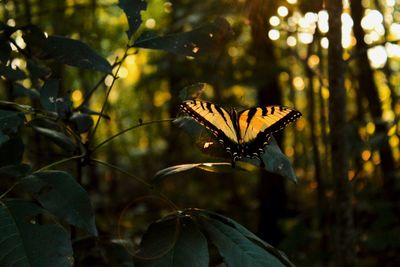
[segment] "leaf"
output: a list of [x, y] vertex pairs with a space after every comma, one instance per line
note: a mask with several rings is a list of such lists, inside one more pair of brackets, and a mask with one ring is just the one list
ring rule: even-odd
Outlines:
[[42, 127], [33, 126], [32, 128], [39, 133], [47, 137], [57, 145], [61, 148], [70, 153], [75, 151], [76, 147], [76, 146], [72, 140], [65, 134], [61, 132], [54, 130]]
[[80, 41], [60, 36], [49, 36], [46, 40], [42, 48], [44, 53], [43, 58], [51, 58], [56, 60], [61, 63], [72, 66], [84, 69], [89, 69], [99, 71], [105, 73], [112, 73], [112, 68], [109, 62], [101, 56], [91, 48], [84, 43]]
[[199, 222], [201, 229], [206, 232], [208, 239], [215, 245], [227, 266], [232, 267], [251, 267], [255, 266], [262, 267], [280, 267], [286, 265], [273, 255], [269, 253], [264, 249], [252, 242], [236, 229], [218, 220], [203, 216], [201, 216]]
[[57, 111], [57, 99], [59, 88], [59, 82], [58, 80], [50, 79], [51, 80], [46, 80], [43, 86], [40, 90], [40, 102], [43, 108], [48, 111], [55, 112]]
[[36, 79], [44, 79], [49, 76], [50, 76], [51, 72], [51, 70], [46, 66], [37, 62], [32, 59], [28, 59], [27, 62], [27, 68], [29, 71], [30, 72], [30, 76]]
[[120, 0], [118, 4], [120, 8], [124, 11], [126, 15], [128, 20], [129, 28], [127, 32], [128, 38], [130, 40], [132, 36], [137, 30], [141, 24], [142, 23], [141, 14], [140, 14], [142, 10], [146, 10], [147, 8], [147, 2], [144, 0], [134, 0], [136, 1], [128, 0]]
[[155, 35], [154, 33], [148, 32], [143, 33], [133, 45], [135, 47], [154, 49], [162, 50], [177, 54], [180, 54], [193, 57], [208, 54], [216, 54], [220, 52], [223, 46], [228, 40], [231, 35], [232, 37], [232, 31], [228, 22], [223, 18], [219, 18], [211, 23], [188, 32], [178, 33], [160, 37]]
[[67, 222], [75, 226], [85, 230], [92, 235], [97, 235], [94, 213], [87, 193], [72, 176], [65, 172], [57, 171], [45, 171], [43, 172], [39, 172], [22, 179], [23, 184], [28, 191], [34, 193], [34, 196], [43, 207], [55, 215], [63, 219]]
[[203, 93], [206, 86], [206, 84], [204, 83], [197, 83], [183, 88], [179, 93], [179, 99], [182, 101], [186, 100], [199, 98]]
[[92, 117], [86, 114], [76, 113], [74, 113], [70, 118], [70, 120], [74, 126], [74, 128], [76, 131], [76, 132], [80, 134], [86, 132], [90, 130], [90, 129], [93, 125], [93, 121]]
[[256, 169], [254, 168], [252, 169], [244, 164], [237, 165], [234, 169], [231, 163], [225, 162], [216, 162], [214, 163], [203, 163], [185, 164], [177, 165], [166, 168], [158, 171], [152, 179], [153, 183], [158, 183], [163, 178], [167, 176], [172, 175], [190, 170], [195, 169], [199, 169], [210, 172], [219, 172], [217, 173], [226, 172], [232, 172], [236, 170], [248, 171]]
[[18, 111], [26, 113], [31, 113], [35, 112], [34, 108], [28, 105], [24, 105], [13, 102], [5, 101], [0, 100], [0, 109], [14, 111]]
[[16, 134], [18, 131], [20, 126], [23, 125], [24, 121], [24, 115], [19, 112], [4, 110], [0, 110], [0, 131], [8, 135], [12, 134]]
[[63, 267], [68, 267], [73, 265], [73, 253], [70, 239], [68, 233], [60, 226], [54, 224], [48, 225], [41, 225], [36, 223], [32, 223], [29, 218], [39, 214], [43, 214], [46, 212], [35, 204], [31, 202], [22, 200], [7, 200], [0, 203], [0, 227], [1, 231], [0, 242], [0, 266], [9, 267], [7, 266], [30, 267], [52, 267], [56, 266]]
[[26, 76], [24, 72], [17, 67], [17, 69], [14, 69], [8, 66], [0, 65], [0, 76], [4, 76], [6, 79], [14, 81], [15, 80], [21, 80], [26, 78]]
[[159, 221], [151, 224], [142, 239], [136, 258], [135, 265], [140, 267], [161, 266], [178, 267], [190, 265], [192, 267], [209, 267], [209, 259], [207, 243], [206, 239], [197, 226], [189, 216], [171, 216]]
[[294, 267], [294, 264], [290, 262], [290, 261], [284, 253], [259, 238], [243, 226], [237, 222], [232, 219], [217, 213], [211, 211], [205, 210], [198, 210], [198, 209], [194, 211], [200, 216], [206, 215], [206, 216], [219, 221], [231, 227], [236, 229], [238, 231], [244, 236], [250, 240], [254, 242], [282, 261], [285, 265], [290, 267]]
[[270, 172], [275, 173], [287, 178], [295, 183], [297, 183], [298, 180], [294, 170], [290, 161], [286, 156], [281, 150], [278, 145], [274, 137], [272, 137], [269, 144], [264, 147], [264, 152], [261, 156], [265, 166], [264, 169]]
[[24, 143], [23, 143], [21, 138], [17, 137], [12, 138], [0, 145], [0, 166], [17, 165], [22, 161], [24, 150]]
[[1, 167], [0, 168], [0, 177], [4, 179], [5, 178], [19, 178], [24, 176], [28, 174], [31, 170], [32, 169], [30, 165], [26, 164], [19, 164], [15, 165], [9, 165]]
[[4, 143], [6, 142], [10, 139], [9, 136], [0, 131], [0, 146]]
[[14, 83], [13, 86], [13, 93], [14, 97], [20, 97], [27, 96], [35, 100], [40, 98], [40, 94], [37, 90], [33, 88], [29, 89], [26, 88], [22, 85], [18, 83]]

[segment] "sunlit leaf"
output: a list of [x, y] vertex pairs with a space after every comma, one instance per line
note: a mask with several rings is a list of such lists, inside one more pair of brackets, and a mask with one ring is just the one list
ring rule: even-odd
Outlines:
[[53, 224], [41, 225], [29, 219], [39, 214], [43, 214], [46, 212], [34, 203], [22, 200], [4, 200], [0, 202], [0, 227], [1, 231], [0, 244], [0, 266], [16, 266], [49, 267], [59, 266], [60, 267], [68, 267], [73, 265], [73, 253], [69, 234], [61, 226]]
[[196, 224], [188, 217], [180, 216], [178, 217], [172, 216], [151, 224], [143, 237], [136, 256], [135, 266], [147, 267], [154, 266], [160, 266], [179, 267], [189, 265], [195, 267], [205, 267], [209, 266], [209, 259], [207, 241], [205, 237], [200, 231]]
[[144, 0], [119, 0], [118, 6], [124, 11], [126, 15], [128, 20], [129, 28], [127, 31], [128, 39], [131, 39], [132, 35], [137, 31], [142, 22], [141, 14], [140, 14], [142, 10], [146, 10], [147, 6], [147, 2]]
[[173, 34], [165, 36], [158, 36], [150, 32], [143, 33], [134, 44], [134, 47], [164, 50], [172, 53], [195, 57], [198, 56], [210, 54], [215, 54], [219, 53], [224, 45], [232, 35], [232, 31], [228, 22], [223, 18], [219, 18], [211, 23], [188, 32]]
[[55, 215], [63, 219], [69, 223], [87, 231], [89, 233], [93, 235], [97, 235], [97, 231], [94, 218], [94, 213], [87, 193], [76, 181], [72, 176], [65, 172], [57, 171], [45, 171], [43, 172], [35, 173], [21, 180], [22, 181], [26, 189], [34, 194], [35, 197], [43, 207]]

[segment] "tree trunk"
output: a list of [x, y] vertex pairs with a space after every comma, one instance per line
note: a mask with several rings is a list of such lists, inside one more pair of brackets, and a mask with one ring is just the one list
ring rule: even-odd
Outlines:
[[[387, 125], [382, 122], [382, 113], [383, 115], [382, 105], [378, 93], [378, 89], [374, 80], [373, 73], [366, 53], [361, 53], [357, 59], [359, 88], [360, 94], [364, 96], [368, 100], [370, 112], [376, 125], [376, 134], [381, 134], [385, 137], [379, 149], [381, 160], [381, 166], [383, 178], [383, 186], [384, 194], [387, 198], [392, 199], [396, 198], [395, 185], [395, 177], [396, 167], [392, 152], [387, 137]], [[363, 8], [360, 1], [352, 1], [352, 14], [354, 22], [354, 32], [357, 42], [357, 51], [362, 52], [367, 51], [367, 46], [364, 41], [364, 32], [361, 26], [361, 21], [363, 12]]]
[[332, 161], [331, 165], [335, 196], [335, 227], [334, 258], [335, 266], [346, 267], [355, 266], [356, 262], [353, 222], [352, 203], [351, 205], [352, 192], [351, 185], [348, 179], [348, 163], [349, 159], [348, 150], [346, 112], [346, 93], [344, 85], [344, 74], [343, 49], [341, 45], [341, 16], [343, 8], [342, 1], [332, 0], [327, 0], [327, 8], [329, 15], [329, 28], [328, 37], [329, 41], [328, 60], [329, 82], [329, 120], [331, 144]]
[[[280, 104], [281, 100], [281, 93], [279, 89], [277, 68], [273, 68], [276, 62], [273, 52], [274, 48], [272, 41], [267, 38], [268, 29], [267, 19], [275, 9], [274, 5], [274, 1], [266, 0], [254, 0], [249, 2], [249, 20], [251, 25], [252, 45], [251, 50], [256, 62], [253, 71], [254, 82], [257, 82], [258, 96], [258, 101], [260, 105]], [[260, 205], [259, 212], [260, 216], [258, 233], [260, 237], [273, 245], [275, 245], [282, 240], [283, 234], [278, 225], [279, 219], [283, 217], [287, 209], [287, 198], [285, 184], [283, 178], [276, 174], [268, 173], [267, 175], [264, 171], [260, 173], [259, 188], [259, 201]], [[275, 137], [280, 144], [281, 134]]]

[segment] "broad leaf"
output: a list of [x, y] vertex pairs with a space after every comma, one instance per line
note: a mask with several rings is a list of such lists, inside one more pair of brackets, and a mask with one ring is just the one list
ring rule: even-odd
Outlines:
[[125, 13], [127, 17], [129, 26], [129, 30], [127, 31], [128, 39], [130, 40], [132, 36], [137, 30], [141, 24], [142, 22], [141, 14], [140, 14], [142, 10], [146, 10], [147, 6], [147, 4], [146, 0], [120, 0], [118, 5]]
[[255, 266], [262, 267], [282, 267], [287, 266], [277, 258], [261, 247], [251, 241], [235, 228], [220, 221], [205, 216], [199, 221], [202, 230], [206, 232], [209, 240], [215, 245], [227, 266], [232, 267], [251, 267]]
[[205, 210], [201, 210], [197, 209], [193, 211], [199, 216], [205, 216], [215, 220], [217, 220], [235, 229], [248, 239], [254, 242], [261, 247], [279, 259], [284, 264], [289, 267], [294, 267], [294, 266], [283, 252], [280, 251], [258, 237], [243, 226], [237, 222], [232, 219], [217, 213], [211, 211]]
[[44, 79], [50, 75], [51, 74], [51, 70], [46, 66], [40, 63], [35, 61], [32, 59], [28, 59], [27, 62], [27, 68], [29, 71], [30, 72], [30, 76], [36, 79]]
[[21, 138], [15, 137], [12, 138], [0, 145], [0, 166], [19, 165], [17, 164], [21, 163], [24, 151], [24, 143], [23, 143]]
[[61, 148], [68, 152], [72, 152], [75, 151], [76, 147], [75, 143], [68, 136], [62, 132], [51, 129], [40, 127], [33, 126], [32, 128], [39, 133], [48, 138]]
[[232, 35], [232, 31], [228, 22], [224, 18], [219, 18], [213, 22], [188, 32], [173, 34], [161, 37], [154, 34], [155, 33], [147, 32], [143, 33], [134, 44], [135, 47], [164, 50], [169, 52], [193, 57], [208, 54], [215, 54], [219, 53], [224, 45]]
[[150, 225], [142, 239], [136, 258], [136, 266], [149, 267], [158, 266], [179, 267], [184, 266], [205, 267], [209, 266], [209, 259], [207, 243], [206, 239], [197, 226], [190, 217], [184, 216], [171, 216]]
[[34, 203], [22, 200], [9, 200], [0, 202], [0, 227], [1, 231], [0, 240], [0, 266], [37, 267], [68, 267], [73, 265], [73, 255], [71, 243], [68, 233], [61, 226], [53, 224], [49, 225], [40, 225], [29, 219], [36, 215], [45, 213], [46, 212]]
[[55, 215], [63, 219], [69, 223], [82, 229], [93, 235], [97, 235], [97, 230], [95, 224], [94, 212], [93, 211], [88, 194], [76, 181], [72, 176], [65, 172], [57, 171], [45, 171], [43, 172], [35, 173], [27, 177], [22, 180], [23, 184], [27, 190], [33, 193], [35, 197], [43, 207]]
[[56, 60], [61, 63], [72, 66], [85, 69], [89, 69], [98, 71], [106, 73], [111, 73], [112, 69], [110, 63], [91, 48], [84, 43], [80, 41], [60, 36], [49, 36], [46, 40], [43, 49], [46, 58], [51, 58]]

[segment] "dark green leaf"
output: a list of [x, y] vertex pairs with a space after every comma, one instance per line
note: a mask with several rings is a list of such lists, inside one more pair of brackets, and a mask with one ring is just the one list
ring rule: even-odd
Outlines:
[[33, 88], [29, 89], [26, 88], [22, 85], [18, 83], [14, 83], [13, 86], [13, 91], [14, 97], [20, 97], [27, 96], [31, 98], [32, 99], [39, 99], [40, 95], [38, 91], [37, 90]]
[[14, 134], [18, 132], [20, 126], [23, 125], [24, 121], [24, 115], [20, 112], [11, 111], [5, 110], [0, 110], [0, 131], [4, 133], [5, 134]]
[[204, 267], [209, 266], [209, 260], [207, 242], [204, 236], [190, 217], [178, 216], [180, 217], [168, 217], [168, 218], [152, 224], [144, 235], [137, 254], [135, 258], [139, 260], [136, 261], [136, 266], [151, 267], [160, 266], [179, 267], [183, 266]]
[[109, 242], [111, 243], [103, 244], [102, 246], [103, 252], [106, 258], [109, 265], [110, 266], [130, 267], [134, 267], [134, 260], [133, 256], [132, 256], [124, 245], [116, 242]]
[[68, 233], [60, 225], [40, 225], [30, 220], [33, 216], [45, 213], [45, 211], [32, 202], [21, 200], [7, 200], [0, 203], [0, 227], [1, 231], [0, 242], [0, 266], [9, 267], [9, 266], [28, 267], [68, 267], [73, 265], [73, 255], [71, 243]]
[[125, 13], [127, 17], [129, 26], [129, 30], [127, 31], [128, 39], [130, 40], [132, 36], [137, 30], [141, 24], [142, 23], [141, 14], [140, 14], [142, 10], [146, 10], [147, 6], [147, 2], [144, 0], [138, 0], [134, 1], [128, 0], [120, 0], [118, 5]]
[[28, 105], [24, 105], [13, 102], [5, 101], [1, 101], [0, 99], [0, 109], [12, 111], [19, 111], [29, 113], [31, 113], [35, 111], [32, 107]]
[[23, 143], [21, 138], [15, 137], [11, 138], [7, 141], [0, 145], [0, 166], [14, 165], [18, 165], [22, 161], [24, 150], [24, 143]]
[[68, 152], [72, 152], [75, 151], [76, 147], [74, 143], [67, 135], [62, 132], [42, 127], [38, 127], [34, 126], [32, 128], [39, 133], [47, 137], [61, 148]]
[[111, 73], [112, 69], [110, 63], [91, 48], [85, 44], [80, 41], [71, 39], [65, 37], [57, 36], [49, 36], [46, 40], [44, 45], [45, 57], [54, 59], [61, 63], [72, 66], [85, 69], [89, 69], [98, 71], [106, 73]]
[[74, 113], [70, 118], [71, 123], [72, 122], [77, 133], [82, 133], [86, 132], [91, 128], [93, 124], [93, 120], [90, 115], [78, 113]]
[[9, 136], [0, 131], [0, 147], [3, 143], [7, 142], [10, 138]]
[[43, 108], [48, 111], [55, 112], [57, 111], [57, 105], [58, 97], [57, 99], [59, 88], [59, 81], [57, 80], [50, 79], [45, 82], [43, 86], [40, 90], [40, 102]]
[[232, 33], [229, 23], [224, 18], [219, 18], [213, 22], [201, 27], [188, 32], [173, 34], [161, 37], [155, 35], [151, 33], [143, 33], [134, 44], [135, 47], [164, 50], [169, 52], [193, 57], [208, 54], [216, 54], [220, 52], [223, 46], [228, 40]]
[[14, 69], [8, 66], [0, 65], [0, 76], [4, 76], [6, 79], [14, 81], [15, 80], [21, 80], [26, 78], [26, 76], [24, 72], [18, 68], [16, 69]]
[[3, 178], [19, 178], [24, 176], [28, 174], [31, 170], [31, 166], [27, 164], [19, 164], [17, 165], [11, 165], [0, 167], [0, 177]]
[[4, 35], [0, 34], [0, 63], [4, 65], [5, 65], [10, 58], [11, 52], [11, 48], [10, 44]]
[[35, 173], [23, 179], [22, 181], [27, 190], [35, 194], [35, 197], [43, 207], [55, 215], [63, 219], [69, 223], [87, 231], [89, 234], [97, 235], [97, 230], [95, 224], [94, 212], [93, 211], [88, 194], [76, 181], [72, 176], [65, 172], [57, 171], [45, 171], [43, 172]]
[[284, 264], [289, 267], [294, 267], [294, 266], [283, 252], [275, 248], [266, 242], [262, 240], [243, 226], [234, 220], [220, 214], [211, 211], [205, 210], [200, 210], [196, 209], [194, 212], [201, 216], [205, 215], [215, 220], [218, 220], [223, 223], [231, 227], [236, 229], [238, 231], [244, 236], [258, 245], [276, 257]]
[[202, 230], [206, 232], [208, 239], [215, 245], [227, 266], [232, 267], [251, 267], [255, 266], [262, 267], [282, 267], [286, 265], [280, 261], [280, 260], [261, 247], [252, 242], [236, 229], [218, 220], [207, 217], [199, 217], [202, 219], [199, 221]]
[[43, 79], [47, 77], [51, 74], [51, 70], [46, 66], [35, 61], [31, 59], [28, 59], [27, 62], [27, 67], [30, 73], [30, 76], [36, 79]]

